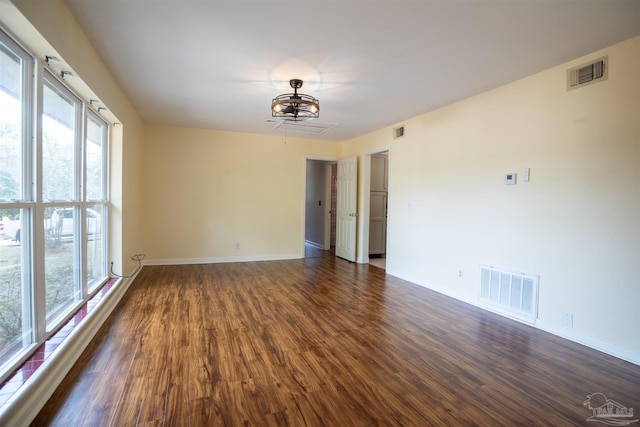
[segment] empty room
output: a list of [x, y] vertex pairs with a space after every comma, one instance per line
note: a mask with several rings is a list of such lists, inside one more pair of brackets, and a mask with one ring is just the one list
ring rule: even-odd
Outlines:
[[639, 0], [429, 0], [425, 1], [191, 0], [0, 0], [0, 426], [242, 426], [640, 425], [640, 21]]

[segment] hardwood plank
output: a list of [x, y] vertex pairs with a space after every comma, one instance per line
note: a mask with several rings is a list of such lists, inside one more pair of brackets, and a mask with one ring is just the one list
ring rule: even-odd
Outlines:
[[468, 305], [385, 274], [381, 269], [347, 262], [333, 257], [320, 255], [302, 260], [225, 264], [145, 267], [91, 344], [32, 424], [37, 425], [119, 426], [124, 425], [226, 426], [247, 425], [288, 426], [435, 425], [584, 425], [591, 412], [581, 404], [589, 393], [599, 392], [629, 408], [640, 408], [640, 367]]

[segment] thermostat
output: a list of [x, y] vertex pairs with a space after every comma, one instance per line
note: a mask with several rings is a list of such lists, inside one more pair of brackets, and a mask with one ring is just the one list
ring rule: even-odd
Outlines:
[[515, 185], [516, 183], [516, 173], [505, 173], [504, 178], [504, 184], [507, 185]]

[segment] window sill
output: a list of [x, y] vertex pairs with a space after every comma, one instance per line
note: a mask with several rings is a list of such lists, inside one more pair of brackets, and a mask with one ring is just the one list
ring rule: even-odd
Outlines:
[[79, 326], [85, 318], [109, 292], [118, 281], [118, 278], [111, 278], [100, 288], [92, 298], [82, 305], [70, 319], [54, 334], [41, 345], [35, 351], [0, 387], [0, 412], [11, 398], [22, 386], [42, 365], [53, 353], [75, 328]]

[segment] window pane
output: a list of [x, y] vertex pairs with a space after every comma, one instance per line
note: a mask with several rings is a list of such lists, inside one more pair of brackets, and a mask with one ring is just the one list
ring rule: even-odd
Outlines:
[[89, 115], [87, 122], [86, 159], [86, 196], [87, 200], [103, 200], [105, 197], [104, 192], [104, 158], [107, 130], [107, 124]]
[[105, 206], [101, 204], [96, 204], [90, 206], [87, 210], [87, 222], [86, 226], [87, 234], [87, 282], [89, 286], [89, 292], [93, 291], [97, 285], [101, 283], [102, 279], [106, 277], [105, 247], [105, 243], [103, 231], [105, 229], [104, 224], [104, 216]]
[[27, 210], [15, 209], [0, 209], [0, 228], [3, 232], [0, 236], [0, 365], [5, 363], [24, 348], [33, 342], [33, 337], [31, 325], [31, 298], [29, 290], [27, 269], [29, 265], [26, 248], [21, 246], [19, 241], [21, 232], [22, 220], [26, 215]]
[[9, 48], [0, 41], [0, 150], [1, 154], [0, 159], [0, 200], [21, 200], [22, 152], [22, 92], [23, 85], [22, 78], [23, 62], [21, 58], [11, 52]]
[[42, 149], [43, 177], [42, 190], [43, 200], [47, 201], [66, 200], [74, 200], [75, 192], [74, 182], [75, 162], [75, 135], [74, 130], [76, 126], [76, 103], [68, 96], [49, 82], [45, 81], [43, 92], [43, 115], [42, 126], [43, 136]]
[[28, 228], [31, 210], [16, 202], [11, 208], [3, 206], [1, 202], [14, 201], [20, 202], [25, 197], [23, 180], [25, 160], [25, 143], [28, 139], [24, 133], [26, 117], [22, 113], [27, 110], [25, 103], [30, 101], [28, 90], [29, 82], [25, 82], [25, 76], [31, 75], [31, 58], [0, 31], [0, 274], [0, 366], [6, 364], [34, 342], [34, 334], [32, 328], [31, 264], [29, 241], [21, 245], [21, 237], [30, 235]]
[[81, 298], [80, 288], [78, 278], [78, 265], [76, 253], [77, 232], [75, 209], [71, 207], [51, 207], [45, 209], [44, 227], [45, 233], [45, 260], [46, 320], [47, 330], [51, 330], [55, 325], [59, 317], [64, 314], [77, 301]]

